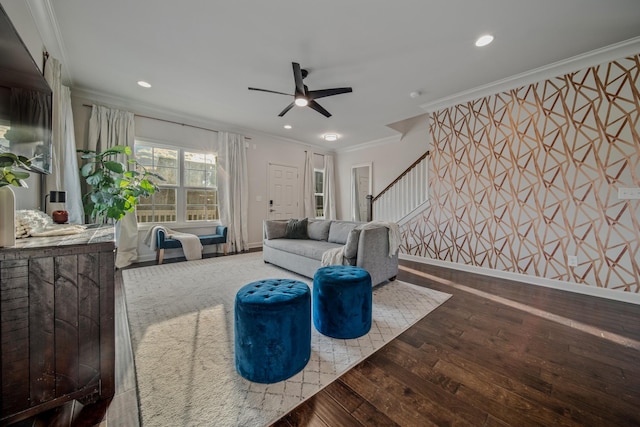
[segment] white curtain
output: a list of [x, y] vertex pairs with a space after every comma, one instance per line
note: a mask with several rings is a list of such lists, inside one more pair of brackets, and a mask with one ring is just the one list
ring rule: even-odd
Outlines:
[[[93, 105], [89, 125], [88, 149], [100, 152], [116, 145], [130, 146], [133, 150], [134, 144], [135, 130], [134, 113], [122, 111], [101, 106]], [[116, 259], [116, 267], [121, 268], [131, 264], [137, 257], [138, 235], [136, 215], [135, 211], [126, 215], [116, 225], [116, 244], [117, 248]], [[119, 161], [127, 163], [124, 156], [120, 156]]]
[[233, 252], [248, 251], [248, 228], [247, 213], [249, 208], [248, 201], [248, 174], [245, 141], [244, 136], [225, 132], [218, 132], [218, 187], [221, 218], [222, 224], [227, 226], [229, 250]]
[[325, 219], [334, 220], [336, 219], [336, 193], [335, 188], [334, 155], [324, 155], [325, 163], [325, 170], [324, 177], [325, 181], [324, 196], [324, 215]]
[[316, 216], [315, 208], [314, 183], [314, 153], [310, 151], [306, 151], [303, 180], [303, 216], [309, 218], [315, 218]]
[[84, 224], [84, 217], [80, 179], [77, 157], [72, 108], [71, 106], [70, 89], [61, 83], [61, 63], [56, 59], [51, 57], [46, 61], [45, 72], [45, 77], [51, 88], [53, 93], [52, 120], [52, 173], [45, 176], [45, 186], [42, 190], [43, 194], [47, 194], [53, 190], [66, 192], [65, 210], [69, 213], [68, 223]]

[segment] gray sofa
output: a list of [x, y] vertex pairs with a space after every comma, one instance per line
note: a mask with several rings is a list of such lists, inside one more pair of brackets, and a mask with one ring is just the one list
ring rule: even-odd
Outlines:
[[398, 270], [398, 255], [389, 256], [389, 231], [387, 227], [365, 228], [360, 229], [365, 223], [348, 221], [326, 220], [310, 220], [306, 226], [306, 236], [297, 236], [300, 238], [287, 238], [287, 220], [265, 220], [263, 226], [264, 231], [263, 248], [263, 258], [265, 262], [273, 264], [312, 279], [316, 270], [321, 267], [322, 254], [329, 249], [340, 247], [344, 247], [342, 264], [359, 266], [367, 270], [371, 274], [373, 286], [388, 280], [395, 280]]

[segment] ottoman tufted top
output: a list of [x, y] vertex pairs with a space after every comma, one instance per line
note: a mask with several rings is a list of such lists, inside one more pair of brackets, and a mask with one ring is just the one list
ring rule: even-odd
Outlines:
[[334, 266], [330, 266], [322, 267], [316, 271], [316, 275], [314, 277], [314, 281], [319, 279], [324, 282], [337, 283], [343, 283], [361, 282], [363, 279], [370, 278], [370, 274], [365, 269], [354, 266], [336, 265]]
[[267, 304], [272, 305], [286, 304], [296, 299], [310, 295], [310, 291], [307, 284], [300, 281], [289, 279], [265, 279], [250, 283], [242, 287], [236, 294], [236, 301], [244, 306], [251, 305], [262, 305]]

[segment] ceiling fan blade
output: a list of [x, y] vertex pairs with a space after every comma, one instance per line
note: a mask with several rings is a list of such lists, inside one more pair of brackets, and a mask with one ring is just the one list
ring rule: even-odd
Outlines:
[[320, 98], [352, 92], [352, 87], [344, 87], [342, 88], [338, 88], [319, 90], [308, 91], [307, 94], [308, 98], [311, 100]]
[[326, 117], [331, 117], [331, 114], [319, 104], [315, 101], [311, 100], [308, 105], [308, 107], [309, 107], [320, 113]]
[[278, 94], [290, 96], [294, 96], [291, 94], [289, 94], [281, 92], [271, 90], [256, 88], [251, 87], [247, 88], [250, 90], [259, 91], [265, 92]]
[[299, 94], [304, 96], [305, 94], [305, 89], [304, 87], [302, 73], [301, 68], [299, 63], [293, 62], [292, 64], [293, 68], [293, 72], [295, 84], [295, 88], [296, 94], [297, 96]]
[[287, 106], [287, 107], [277, 116], [282, 117], [290, 110], [295, 106], [295, 103], [293, 102]]

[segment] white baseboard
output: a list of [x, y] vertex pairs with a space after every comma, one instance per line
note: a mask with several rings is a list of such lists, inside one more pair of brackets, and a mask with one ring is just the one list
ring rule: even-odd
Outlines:
[[498, 270], [446, 261], [437, 260], [411, 255], [403, 254], [399, 254], [399, 258], [406, 260], [427, 264], [494, 277], [507, 279], [524, 283], [552, 288], [576, 293], [636, 304], [640, 304], [640, 294], [621, 291], [603, 288], [563, 281]]

